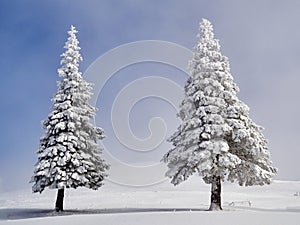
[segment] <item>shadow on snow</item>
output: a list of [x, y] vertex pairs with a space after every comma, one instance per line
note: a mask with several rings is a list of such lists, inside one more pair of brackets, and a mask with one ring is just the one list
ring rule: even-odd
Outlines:
[[205, 209], [191, 208], [122, 208], [100, 209], [85, 209], [87, 210], [75, 209], [65, 210], [62, 212], [55, 212], [55, 210], [51, 209], [24, 208], [6, 208], [0, 210], [0, 220], [13, 220], [24, 219], [37, 218], [57, 216], [79, 215], [96, 214], [113, 214], [130, 213], [134, 213], [157, 212], [180, 212], [201, 211], [205, 211]]

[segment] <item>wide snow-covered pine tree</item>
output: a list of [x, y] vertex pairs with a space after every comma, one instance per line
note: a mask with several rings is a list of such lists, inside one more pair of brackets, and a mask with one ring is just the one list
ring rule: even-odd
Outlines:
[[194, 173], [199, 173], [203, 178], [206, 183], [211, 184], [211, 199], [210, 210], [221, 210], [221, 183], [226, 179], [232, 182], [237, 181], [241, 186], [245, 186], [269, 184], [278, 170], [272, 166], [266, 141], [262, 133], [262, 128], [254, 123], [249, 117], [249, 108], [243, 102], [238, 99], [237, 94], [239, 90], [237, 86], [234, 82], [230, 71], [228, 59], [221, 54], [219, 42], [214, 37], [212, 24], [204, 18], [200, 24], [199, 43], [195, 46], [193, 57], [189, 64], [189, 70], [190, 76], [185, 86], [185, 96], [180, 106], [179, 116], [182, 122], [177, 131], [168, 140], [175, 146], [165, 154], [163, 160], [168, 164], [168, 170], [166, 176], [170, 177], [173, 184], [176, 185], [187, 179]]
[[32, 188], [33, 192], [41, 192], [47, 187], [58, 190], [56, 205], [56, 211], [63, 211], [63, 206], [64, 188], [70, 188], [85, 187], [96, 190], [103, 185], [103, 180], [106, 175], [106, 171], [109, 167], [101, 158], [101, 150], [96, 142], [104, 137], [103, 130], [95, 126], [91, 123], [91, 119], [95, 116], [96, 110], [88, 102], [92, 94], [92, 85], [83, 80], [81, 72], [79, 72], [79, 62], [83, 60], [81, 59], [79, 43], [76, 37], [77, 30], [72, 25], [68, 37], [64, 47], [66, 49], [62, 55], [61, 68], [57, 70], [59, 75], [62, 79], [57, 83], [58, 90], [53, 99], [53, 110], [43, 122], [43, 126], [46, 131], [44, 136], [40, 139], [40, 143], [38, 151], [38, 160], [31, 181], [35, 183]]

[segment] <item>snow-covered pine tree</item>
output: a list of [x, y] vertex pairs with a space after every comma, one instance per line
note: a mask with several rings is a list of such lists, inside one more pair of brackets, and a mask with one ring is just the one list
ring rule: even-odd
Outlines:
[[175, 185], [180, 183], [196, 172], [200, 174], [206, 183], [211, 184], [211, 199], [210, 210], [221, 210], [221, 183], [226, 179], [232, 182], [237, 181], [239, 185], [243, 186], [260, 185], [269, 184], [278, 170], [272, 166], [266, 141], [262, 133], [262, 128], [254, 123], [249, 117], [249, 108], [241, 101], [236, 97], [239, 90], [237, 86], [234, 82], [230, 71], [228, 59], [221, 54], [219, 42], [214, 37], [212, 24], [204, 18], [200, 24], [199, 43], [195, 46], [193, 57], [189, 64], [189, 70], [190, 76], [185, 86], [185, 96], [180, 106], [179, 116], [182, 122], [177, 131], [168, 140], [175, 146], [164, 155], [163, 160], [168, 166], [167, 176], [171, 178], [171, 182]]
[[108, 166], [100, 156], [102, 151], [96, 142], [104, 137], [102, 128], [96, 127], [91, 123], [91, 119], [95, 116], [96, 108], [87, 103], [92, 94], [92, 85], [83, 80], [81, 72], [79, 72], [79, 62], [83, 60], [81, 59], [79, 43], [76, 37], [77, 30], [72, 25], [68, 37], [64, 47], [67, 50], [62, 54], [61, 67], [57, 72], [62, 79], [57, 83], [58, 90], [53, 99], [53, 110], [43, 122], [43, 126], [46, 131], [44, 136], [40, 139], [40, 143], [38, 151], [38, 159], [31, 182], [35, 182], [32, 188], [33, 192], [41, 192], [47, 187], [58, 190], [56, 205], [56, 211], [63, 211], [63, 206], [64, 188], [70, 188], [85, 187], [96, 190], [103, 185], [103, 180], [106, 175], [106, 171]]

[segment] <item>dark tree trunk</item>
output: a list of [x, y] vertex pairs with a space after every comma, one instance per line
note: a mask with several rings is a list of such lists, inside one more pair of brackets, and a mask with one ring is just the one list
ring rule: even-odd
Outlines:
[[58, 189], [56, 203], [55, 208], [56, 212], [63, 211], [63, 207], [64, 193], [64, 189]]
[[209, 210], [211, 211], [215, 211], [222, 210], [221, 203], [221, 181], [220, 177], [214, 177], [211, 186], [211, 204]]

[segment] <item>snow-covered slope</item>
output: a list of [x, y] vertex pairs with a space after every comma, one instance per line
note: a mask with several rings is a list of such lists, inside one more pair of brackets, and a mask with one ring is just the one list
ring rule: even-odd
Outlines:
[[33, 194], [28, 190], [0, 194], [0, 224], [28, 224], [32, 225], [55, 224], [95, 224], [132, 225], [137, 224], [141, 225], [170, 224], [175, 225], [179, 224], [224, 225], [269, 225], [300, 224], [300, 182], [293, 182], [275, 181], [271, 186], [253, 187], [240, 187], [235, 184], [226, 183], [223, 187], [223, 212], [205, 212], [209, 205], [210, 187], [202, 182], [201, 178], [194, 177], [174, 188], [167, 182], [148, 187], [136, 188], [121, 186], [107, 182], [105, 186], [98, 191], [94, 191], [86, 189], [67, 190], [65, 201], [65, 212], [58, 214], [53, 211], [56, 190], [47, 190], [42, 194]]

